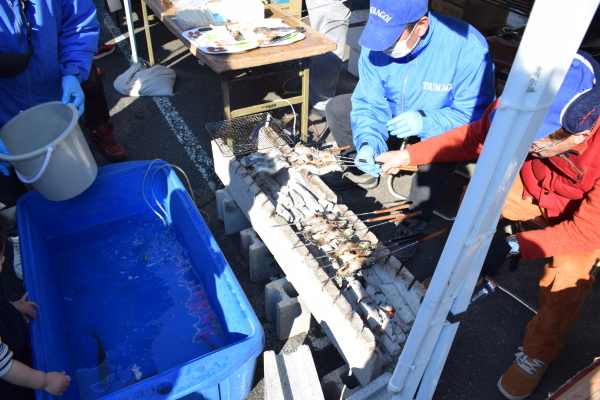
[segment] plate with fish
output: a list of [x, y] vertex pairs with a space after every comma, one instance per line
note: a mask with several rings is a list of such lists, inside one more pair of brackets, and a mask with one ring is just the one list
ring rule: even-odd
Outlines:
[[[183, 36], [203, 52], [209, 54], [227, 54], [247, 51], [259, 47], [270, 47], [287, 45], [304, 39], [305, 35], [301, 32], [293, 32], [284, 24], [279, 24], [279, 28], [273, 27], [268, 30], [255, 30], [257, 25], [245, 24], [229, 24], [218, 26], [196, 28], [183, 32]], [[279, 36], [283, 36], [292, 33], [288, 39], [275, 43], [270, 43], [271, 39]]]
[[[259, 44], [252, 35], [247, 38], [238, 36], [236, 39], [230, 32], [232, 30], [222, 26], [215, 26], [210, 29], [202, 28], [197, 28], [182, 32], [183, 36], [191, 42], [195, 46], [203, 52], [209, 54], [225, 54], [243, 52], [259, 47]], [[239, 38], [245, 40], [235, 40]]]

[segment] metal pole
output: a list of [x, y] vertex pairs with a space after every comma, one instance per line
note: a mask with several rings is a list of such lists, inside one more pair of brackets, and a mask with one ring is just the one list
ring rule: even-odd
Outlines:
[[[585, 0], [567, 3], [550, 0], [536, 0], [503, 94], [472, 179], [437, 267], [412, 329], [388, 386], [394, 400], [412, 400], [419, 388], [418, 399], [431, 399], [459, 324], [446, 321], [450, 312], [456, 317], [466, 310], [493, 234], [506, 196], [564, 77], [598, 6], [599, 0]], [[565, 21], [578, 21], [571, 26], [568, 35], [556, 35], [556, 28], [564, 25]]]
[[124, 5], [129, 36], [132, 54], [132, 61], [133, 65], [138, 63], [138, 57], [136, 44], [135, 37], [135, 33], [131, 9], [131, 0], [124, 0]]

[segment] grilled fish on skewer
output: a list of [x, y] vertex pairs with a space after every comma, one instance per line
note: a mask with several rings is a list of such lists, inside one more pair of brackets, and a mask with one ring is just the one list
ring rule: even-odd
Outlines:
[[350, 242], [344, 243], [340, 245], [336, 248], [330, 251], [326, 252], [327, 254], [323, 256], [316, 257], [316, 259], [328, 257], [333, 258], [338, 258], [346, 252], [354, 250], [367, 250], [372, 251], [373, 244], [368, 241], [362, 241], [357, 243], [355, 242]]
[[336, 162], [322, 162], [312, 161], [310, 162], [306, 162], [302, 164], [295, 167], [297, 171], [305, 170], [315, 175], [322, 175], [331, 172], [342, 171], [343, 169], [341, 165]]
[[334, 241], [346, 240], [351, 238], [354, 234], [354, 229], [343, 229], [333, 228], [326, 231], [317, 233], [309, 239], [310, 242], [318, 246], [321, 246], [327, 243]]
[[354, 250], [349, 250], [345, 252], [338, 257], [338, 259], [342, 261], [343, 265], [355, 259], [356, 258], [363, 257], [367, 257], [371, 255], [373, 251], [369, 250], [360, 250], [352, 249]]
[[344, 278], [355, 274], [362, 269], [372, 266], [376, 261], [376, 259], [371, 257], [357, 257], [345, 263], [336, 271], [336, 275]]

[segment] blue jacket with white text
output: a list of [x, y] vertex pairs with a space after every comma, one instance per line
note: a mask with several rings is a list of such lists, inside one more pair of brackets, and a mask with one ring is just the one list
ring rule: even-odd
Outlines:
[[359, 60], [359, 81], [352, 95], [351, 123], [354, 143], [358, 147], [366, 141], [380, 153], [388, 150], [386, 142], [389, 136], [386, 125], [389, 120], [406, 111], [423, 111], [425, 118], [423, 137], [432, 137], [481, 118], [488, 105], [495, 99], [494, 67], [487, 43], [482, 34], [465, 22], [429, 11], [429, 27], [414, 51], [404, 58], [393, 58], [381, 51], [373, 51], [363, 48]]

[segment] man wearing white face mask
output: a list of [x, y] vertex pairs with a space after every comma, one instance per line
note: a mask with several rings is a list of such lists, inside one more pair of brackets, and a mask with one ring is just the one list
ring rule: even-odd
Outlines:
[[[339, 146], [351, 145], [346, 156], [355, 156], [355, 164], [365, 175], [357, 171], [335, 176], [325, 176], [324, 180], [335, 190], [358, 185], [364, 188], [376, 187], [381, 169], [373, 160], [376, 156], [388, 150], [388, 140], [391, 134], [399, 138], [415, 137], [422, 140], [479, 119], [495, 97], [493, 64], [485, 38], [474, 28], [465, 22], [428, 11], [428, 0], [371, 0], [369, 20], [358, 43], [363, 47], [359, 61], [359, 81], [353, 95], [344, 95], [333, 98], [326, 107], [326, 117], [333, 136]], [[410, 197], [412, 210], [422, 210], [422, 220], [410, 222], [417, 231], [423, 229], [433, 215], [434, 201], [455, 169], [455, 163], [445, 164], [440, 163], [421, 167], [412, 184]]]

